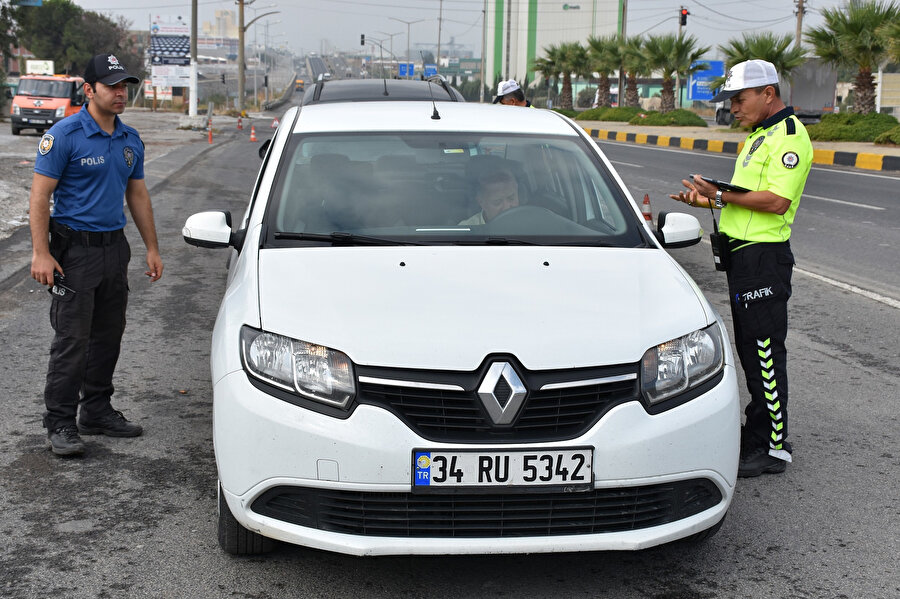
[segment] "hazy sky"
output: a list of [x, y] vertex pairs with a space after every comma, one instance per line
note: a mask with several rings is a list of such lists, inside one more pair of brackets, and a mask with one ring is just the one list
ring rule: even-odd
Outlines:
[[[395, 55], [405, 53], [407, 25], [389, 18], [418, 22], [410, 25], [411, 49], [415, 52], [417, 43], [436, 43], [438, 36], [438, 15], [442, 12], [441, 42], [443, 49], [452, 39], [480, 56], [484, 0], [258, 0], [245, 7], [245, 23], [256, 15], [275, 10], [280, 12], [257, 22], [269, 21], [268, 31], [271, 45], [286, 44], [296, 52], [340, 50], [359, 51], [359, 34], [384, 39], [385, 48], [393, 42]], [[691, 12], [685, 31], [697, 37], [703, 45], [715, 46], [747, 32], [771, 31], [777, 34], [794, 34], [796, 27], [796, 0], [664, 0], [628, 0], [627, 35], [677, 33], [677, 13], [682, 5]], [[74, 0], [82, 8], [114, 16], [122, 15], [131, 21], [134, 28], [149, 27], [151, 17], [180, 15], [189, 21], [191, 14], [191, 2], [182, 0]], [[198, 0], [198, 22], [212, 21], [215, 10], [238, 10], [235, 0]], [[807, 10], [803, 20], [804, 27], [822, 25], [820, 10], [842, 4], [841, 0], [806, 0]], [[248, 42], [252, 42], [256, 33], [261, 44], [265, 28], [260, 26], [256, 31], [248, 30]], [[591, 0], [555, 0], [560, 3], [591, 5]]]

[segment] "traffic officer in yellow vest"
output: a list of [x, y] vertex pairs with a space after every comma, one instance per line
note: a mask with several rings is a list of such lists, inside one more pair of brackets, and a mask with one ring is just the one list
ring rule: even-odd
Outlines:
[[780, 98], [779, 81], [774, 65], [764, 60], [747, 60], [729, 69], [724, 89], [712, 101], [731, 100], [731, 111], [741, 124], [752, 129], [737, 159], [730, 183], [750, 191], [725, 190], [696, 175], [690, 180], [681, 181], [688, 190], [669, 196], [692, 206], [721, 208], [720, 230], [725, 238], [721, 258], [726, 266], [737, 353], [745, 373], [751, 399], [745, 414], [738, 476], [744, 477], [783, 472], [791, 458], [791, 445], [787, 441], [788, 427], [787, 410], [788, 390], [785, 341], [787, 333], [787, 302], [791, 295], [791, 278], [794, 261], [789, 242], [791, 228], [812, 163], [813, 149], [804, 127]]

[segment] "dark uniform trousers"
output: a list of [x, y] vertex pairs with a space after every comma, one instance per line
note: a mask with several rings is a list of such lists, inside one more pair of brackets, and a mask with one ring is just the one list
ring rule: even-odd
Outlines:
[[741, 248], [731, 251], [731, 263], [727, 275], [734, 328], [735, 344], [740, 361], [745, 373], [751, 400], [746, 409], [745, 440], [757, 446], [768, 446], [770, 454], [778, 456], [781, 451], [790, 453], [790, 445], [786, 442], [788, 387], [785, 340], [788, 326], [787, 303], [791, 295], [791, 278], [794, 261], [789, 242], [771, 243], [757, 243], [741, 247], [745, 242], [731, 238], [730, 246]]
[[114, 391], [112, 378], [119, 355], [124, 328], [128, 295], [127, 268], [130, 257], [130, 247], [121, 230], [101, 233], [88, 233], [71, 230], [51, 223], [51, 252], [65, 272], [64, 284], [76, 292], [66, 300], [54, 295], [50, 310], [50, 321], [55, 333], [51, 346], [45, 393], [46, 412], [43, 425], [50, 430], [61, 426], [75, 423], [78, 408], [80, 403], [82, 420], [93, 420], [113, 412], [109, 401]]

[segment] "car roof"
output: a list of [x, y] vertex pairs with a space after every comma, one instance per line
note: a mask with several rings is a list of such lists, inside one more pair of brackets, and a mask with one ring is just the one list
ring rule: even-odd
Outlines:
[[[299, 108], [300, 114], [292, 132], [299, 133], [403, 131], [408, 132], [472, 132], [575, 136], [577, 127], [560, 114], [547, 110], [522, 107], [488, 104], [453, 102], [410, 101], [406, 102], [372, 102], [350, 106], [340, 103], [313, 104]], [[435, 119], [435, 110], [439, 118]]]
[[316, 86], [306, 89], [300, 105], [339, 102], [411, 101], [426, 100], [464, 102], [463, 96], [443, 79], [433, 78], [427, 81], [398, 79], [364, 79], [328, 80], [323, 78], [316, 82]]

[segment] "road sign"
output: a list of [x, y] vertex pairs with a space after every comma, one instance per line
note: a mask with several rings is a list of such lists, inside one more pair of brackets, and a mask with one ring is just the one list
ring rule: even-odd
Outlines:
[[414, 77], [415, 75], [414, 63], [399, 63], [398, 68], [398, 76], [402, 78], [409, 77]]
[[424, 64], [424, 73], [426, 78], [437, 75], [438, 74], [437, 69], [437, 64]]
[[689, 92], [688, 96], [690, 100], [708, 101], [712, 99], [715, 91], [711, 84], [714, 79], [724, 77], [725, 72], [724, 61], [712, 61], [705, 60], [695, 62], [692, 66], [699, 64], [706, 64], [708, 68], [704, 70], [693, 73], [690, 77]]

